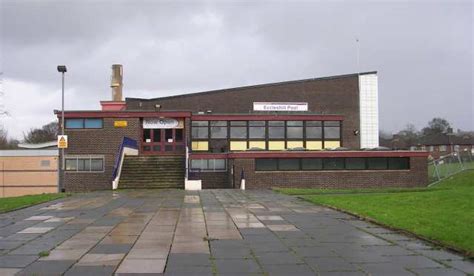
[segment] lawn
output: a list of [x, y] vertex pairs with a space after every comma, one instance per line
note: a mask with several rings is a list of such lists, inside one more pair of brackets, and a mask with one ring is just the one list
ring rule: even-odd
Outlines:
[[435, 240], [446, 246], [460, 250], [472, 257], [474, 253], [474, 170], [469, 170], [443, 180], [431, 188], [413, 189], [389, 189], [385, 190], [373, 189], [360, 191], [350, 190], [333, 190], [329, 195], [330, 190], [312, 189], [279, 189], [280, 192], [291, 194], [300, 194], [305, 199], [314, 203], [330, 206], [352, 213], [359, 216], [369, 218], [387, 226], [411, 232], [431, 240]]
[[4, 198], [0, 198], [0, 213], [2, 213], [34, 205], [53, 200], [61, 198], [68, 196], [68, 194], [60, 193], [54, 193], [50, 194], [31, 195], [15, 197]]

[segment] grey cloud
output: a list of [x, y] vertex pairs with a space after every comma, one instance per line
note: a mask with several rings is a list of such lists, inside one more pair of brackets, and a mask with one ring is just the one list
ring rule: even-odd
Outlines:
[[1, 35], [3, 52], [2, 65], [5, 78], [39, 85], [49, 95], [58, 89], [58, 75], [54, 66], [64, 63], [68, 65], [67, 86], [74, 89], [76, 99], [67, 106], [74, 109], [97, 108], [99, 99], [109, 99], [108, 83], [111, 63], [124, 64], [126, 96], [154, 97], [228, 87], [357, 72], [355, 36], [360, 37], [361, 55], [360, 71], [379, 70], [379, 79], [381, 128], [395, 131], [411, 121], [421, 128], [432, 116], [445, 116], [459, 128], [474, 128], [472, 68], [473, 59], [472, 36], [472, 5], [471, 1], [429, 2], [387, 2], [343, 1], [339, 2], [285, 1], [232, 2], [148, 1], [20, 1], [3, 0], [2, 5], [2, 28]]

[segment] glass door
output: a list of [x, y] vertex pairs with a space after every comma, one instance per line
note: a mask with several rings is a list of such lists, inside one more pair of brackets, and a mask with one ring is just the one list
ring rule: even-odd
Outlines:
[[184, 129], [143, 129], [142, 146], [140, 151], [144, 154], [181, 154], [185, 152], [184, 139]]

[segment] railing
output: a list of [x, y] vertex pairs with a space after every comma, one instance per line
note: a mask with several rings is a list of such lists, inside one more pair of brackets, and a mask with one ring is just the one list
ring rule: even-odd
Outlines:
[[120, 145], [119, 150], [116, 156], [114, 166], [112, 177], [112, 181], [115, 181], [120, 172], [124, 154], [124, 149], [127, 148], [138, 150], [138, 143], [137, 141], [127, 137], [123, 137], [123, 139]]
[[428, 166], [429, 182], [432, 185], [440, 181], [441, 180], [459, 172], [469, 169], [474, 169], [474, 158], [471, 152], [465, 151], [466, 152], [459, 151], [443, 156], [438, 159], [433, 159], [428, 161]]

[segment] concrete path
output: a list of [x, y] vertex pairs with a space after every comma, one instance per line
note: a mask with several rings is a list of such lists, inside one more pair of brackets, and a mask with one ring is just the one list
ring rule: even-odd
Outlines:
[[174, 275], [404, 275], [463, 275], [474, 272], [474, 264], [457, 255], [433, 247], [420, 241], [357, 219], [351, 216], [269, 191], [207, 190], [200, 192], [187, 192], [179, 190], [137, 190], [131, 191], [89, 193], [0, 215], [0, 275], [126, 275], [140, 273]]

